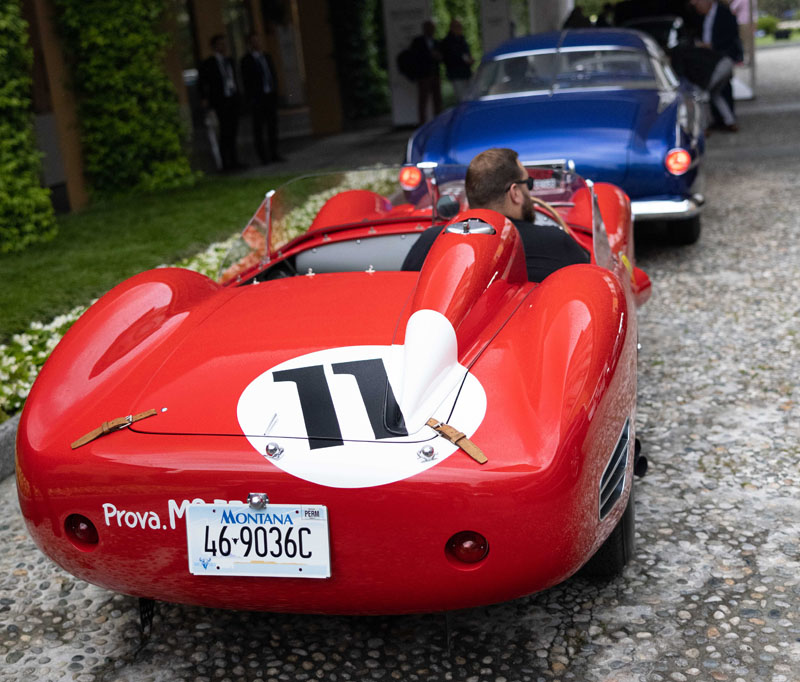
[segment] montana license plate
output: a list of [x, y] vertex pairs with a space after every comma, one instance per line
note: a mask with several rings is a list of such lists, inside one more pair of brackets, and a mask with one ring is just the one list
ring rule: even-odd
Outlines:
[[190, 573], [198, 575], [327, 578], [331, 576], [327, 510], [326, 506], [312, 505], [270, 505], [258, 511], [246, 505], [203, 505], [189, 505], [187, 512], [187, 536], [189, 567]]

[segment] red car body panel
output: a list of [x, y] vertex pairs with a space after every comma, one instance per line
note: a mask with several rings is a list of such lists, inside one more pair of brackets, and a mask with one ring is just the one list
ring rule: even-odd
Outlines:
[[[376, 614], [447, 610], [508, 600], [557, 584], [579, 569], [603, 542], [622, 517], [631, 484], [607, 516], [598, 515], [598, 484], [627, 419], [632, 428], [636, 390], [636, 298], [646, 299], [650, 282], [634, 270], [629, 203], [618, 188], [595, 186], [616, 261], [612, 269], [580, 264], [559, 270], [538, 284], [527, 281], [520, 238], [513, 224], [489, 210], [461, 214], [493, 225], [495, 235], [443, 234], [435, 243], [421, 272], [356, 272], [294, 277], [240, 286], [222, 286], [188, 270], [166, 269], [145, 272], [119, 285], [95, 304], [64, 337], [38, 378], [21, 419], [17, 447], [17, 476], [20, 504], [30, 532], [39, 547], [68, 572], [103, 587], [136, 596], [216, 607], [273, 611]], [[471, 438], [489, 459], [481, 466], [459, 449], [436, 465], [385, 484], [348, 487], [325, 485], [287, 473], [254, 448], [237, 420], [237, 402], [254, 377], [293, 358], [334, 348], [412, 344], [405, 331], [415, 311], [444, 315], [456, 333], [458, 362], [484, 387], [487, 409]], [[271, 504], [326, 505], [329, 515], [331, 578], [322, 579], [190, 575], [187, 566], [185, 511], [191, 501], [243, 500], [256, 491], [267, 491]], [[464, 530], [484, 534], [490, 547], [487, 557], [474, 565], [459, 562], [444, 550], [449, 537]], [[160, 413], [74, 450], [69, 444], [106, 420], [152, 408]], [[97, 545], [80, 544], [64, 528], [75, 513], [90, 519], [99, 531]], [[589, 199], [564, 213], [578, 239], [592, 234]], [[345, 214], [348, 220], [391, 212], [371, 196], [359, 195]], [[390, 445], [377, 439], [371, 445], [377, 462]], [[419, 443], [440, 443], [433, 431], [419, 431]], [[322, 233], [301, 245], [304, 250], [323, 240]], [[332, 221], [329, 205], [316, 224]], [[625, 479], [632, 479], [633, 457], [628, 458]]]

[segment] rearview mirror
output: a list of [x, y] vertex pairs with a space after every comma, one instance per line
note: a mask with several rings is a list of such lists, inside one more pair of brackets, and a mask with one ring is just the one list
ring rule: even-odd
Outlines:
[[438, 200], [436, 204], [436, 209], [438, 216], [447, 220], [448, 220], [456, 216], [460, 210], [460, 204], [452, 195], [443, 195]]

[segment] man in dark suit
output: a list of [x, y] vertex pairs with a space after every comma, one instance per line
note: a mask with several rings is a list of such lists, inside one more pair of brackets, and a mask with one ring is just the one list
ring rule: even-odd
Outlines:
[[432, 21], [428, 20], [422, 24], [422, 34], [414, 38], [410, 47], [414, 63], [414, 69], [417, 75], [416, 79], [418, 95], [418, 114], [419, 126], [427, 120], [428, 100], [432, 100], [434, 117], [441, 112], [442, 104], [440, 76], [440, 65], [442, 58], [438, 42], [434, 39], [435, 25]]
[[[708, 47], [727, 56], [734, 64], [743, 61], [743, 52], [737, 20], [726, 4], [712, 0], [691, 0], [691, 4], [702, 17], [702, 26], [700, 40], [701, 45]], [[722, 97], [730, 112], [722, 110], [712, 102], [712, 112], [715, 128], [735, 133], [738, 129], [735, 119], [731, 120], [734, 110], [734, 103], [731, 83], [729, 78], [721, 92]]]
[[440, 43], [440, 50], [445, 67], [447, 77], [451, 82], [457, 102], [463, 101], [466, 95], [471, 74], [471, 68], [474, 61], [470, 53], [470, 49], [463, 32], [463, 27], [459, 19], [451, 19], [449, 32]]
[[[470, 208], [485, 208], [499, 212], [511, 220], [520, 232], [524, 249], [528, 279], [534, 282], [539, 282], [556, 270], [569, 265], [590, 263], [590, 255], [565, 231], [553, 224], [536, 225], [534, 204], [530, 194], [532, 180], [519, 159], [516, 151], [505, 148], [491, 148], [472, 158], [466, 174], [465, 189]], [[403, 270], [409, 271], [420, 270], [434, 241], [445, 228], [439, 225], [426, 229], [412, 246], [402, 266]]]
[[210, 44], [213, 54], [202, 62], [199, 72], [199, 86], [202, 104], [206, 109], [211, 108], [216, 114], [219, 126], [219, 143], [223, 170], [233, 170], [241, 167], [238, 161], [236, 138], [238, 129], [239, 103], [238, 88], [236, 81], [233, 62], [227, 55], [227, 40], [221, 33], [212, 37]]
[[[241, 58], [241, 70], [245, 93], [252, 113], [253, 135], [259, 159], [265, 164], [271, 161], [285, 161], [278, 152], [278, 118], [277, 81], [276, 72], [270, 55], [263, 51], [260, 36], [252, 32], [248, 37], [249, 52]], [[263, 132], [266, 127], [267, 145], [265, 145]]]

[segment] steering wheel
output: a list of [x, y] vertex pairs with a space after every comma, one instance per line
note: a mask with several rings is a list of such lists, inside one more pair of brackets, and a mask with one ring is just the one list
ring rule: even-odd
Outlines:
[[560, 228], [569, 234], [571, 234], [571, 230], [556, 209], [548, 202], [538, 197], [531, 195], [532, 202], [541, 208], [550, 215], [551, 218], [557, 223]]

